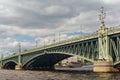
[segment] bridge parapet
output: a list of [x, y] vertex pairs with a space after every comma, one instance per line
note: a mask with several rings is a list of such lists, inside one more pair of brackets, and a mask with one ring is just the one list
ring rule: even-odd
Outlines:
[[112, 35], [120, 33], [120, 26], [115, 26], [117, 27], [109, 27], [108, 30], [108, 35]]

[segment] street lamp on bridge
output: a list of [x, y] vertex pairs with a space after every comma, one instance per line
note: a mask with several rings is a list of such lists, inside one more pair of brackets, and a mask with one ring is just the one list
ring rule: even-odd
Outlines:
[[1, 53], [1, 59], [3, 59], [3, 53]]
[[21, 43], [18, 43], [18, 52], [21, 53]]
[[38, 46], [38, 40], [36, 40], [36, 49]]
[[[18, 44], [19, 50], [18, 55], [19, 53], [18, 60], [18, 64], [20, 68], [21, 66], [21, 43]], [[17, 67], [18, 67], [18, 66], [17, 65]]]
[[104, 7], [101, 7], [101, 12], [99, 16], [99, 19], [101, 23], [101, 26], [99, 27], [104, 28], [105, 27], [105, 23], [104, 19], [106, 18], [106, 13], [104, 11]]

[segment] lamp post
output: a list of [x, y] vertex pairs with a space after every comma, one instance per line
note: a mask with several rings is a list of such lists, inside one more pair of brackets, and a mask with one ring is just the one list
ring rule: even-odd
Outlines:
[[38, 46], [38, 41], [36, 39], [36, 49]]
[[55, 44], [55, 32], [53, 36], [54, 37], [53, 41]]
[[19, 54], [21, 54], [21, 42], [20, 44], [19, 42], [18, 47]]
[[1, 60], [0, 65], [0, 69], [2, 69], [3, 65], [2, 58], [3, 60], [3, 54], [1, 52]]
[[44, 49], [45, 47], [45, 39], [44, 41]]
[[1, 59], [3, 59], [3, 54], [1, 52]]
[[15, 66], [15, 70], [22, 70], [21, 57], [21, 43], [19, 43], [18, 46], [19, 50], [18, 51], [18, 65]]
[[59, 44], [60, 42], [60, 31], [59, 33]]
[[19, 50], [18, 55], [19, 53], [18, 58], [18, 65], [16, 69], [21, 69], [21, 43], [19, 43], [18, 46], [19, 49], [18, 52]]

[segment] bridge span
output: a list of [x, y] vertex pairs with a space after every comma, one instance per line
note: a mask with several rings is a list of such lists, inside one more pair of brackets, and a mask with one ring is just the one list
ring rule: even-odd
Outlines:
[[50, 68], [54, 68], [54, 65], [60, 61], [74, 55], [78, 55], [79, 56], [83, 59], [92, 62], [94, 65], [94, 69], [92, 69], [96, 72], [111, 72], [115, 69], [113, 68], [120, 68], [120, 27], [119, 25], [116, 29], [115, 27], [110, 28], [106, 28], [105, 24], [104, 23], [104, 14], [103, 7], [100, 15], [100, 19], [101, 23], [99, 30], [94, 33], [87, 36], [81, 37], [77, 37], [63, 41], [58, 42], [53, 44], [44, 46], [42, 47], [29, 50], [20, 52], [18, 52], [18, 54], [13, 55], [3, 58], [0, 59], [0, 67], [6, 69], [33, 69]]

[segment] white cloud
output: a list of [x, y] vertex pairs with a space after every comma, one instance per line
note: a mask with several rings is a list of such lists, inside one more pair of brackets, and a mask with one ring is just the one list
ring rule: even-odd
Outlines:
[[[60, 28], [63, 30], [63, 29], [67, 31], [74, 32], [81, 32], [79, 31], [88, 32], [92, 32], [98, 29], [99, 28], [99, 25], [98, 21], [99, 23], [98, 19], [98, 15], [96, 11], [92, 11], [88, 12], [80, 12], [80, 14], [79, 15], [65, 20], [65, 23], [64, 21], [63, 26], [62, 24]], [[94, 25], [98, 25], [98, 26], [94, 27]], [[92, 24], [93, 26], [91, 26]], [[82, 31], [81, 29], [82, 27]], [[93, 28], [95, 29], [92, 29]]]
[[[8, 18], [13, 17], [18, 17], [18, 15], [15, 10], [11, 7], [7, 5], [0, 4], [0, 14], [1, 16], [0, 17], [10, 17]], [[9, 8], [8, 9], [8, 7], [9, 7]]]
[[51, 29], [52, 30], [48, 29], [41, 29], [43, 28], [39, 29], [25, 29], [20, 27], [14, 26], [12, 26], [0, 25], [0, 31], [4, 31], [7, 35], [11, 36], [20, 35], [32, 36], [35, 37], [44, 36], [49, 34], [53, 34], [53, 31], [55, 30]]
[[66, 7], [56, 5], [52, 6], [54, 5], [50, 6], [46, 8], [45, 9], [45, 13], [43, 14], [50, 15], [65, 15], [69, 13], [70, 9]]
[[103, 0], [104, 3], [109, 4], [119, 4], [120, 2], [120, 0]]

